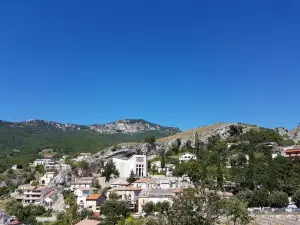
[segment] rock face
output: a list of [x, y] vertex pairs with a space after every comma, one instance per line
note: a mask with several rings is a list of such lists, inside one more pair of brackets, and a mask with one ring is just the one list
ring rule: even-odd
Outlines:
[[104, 124], [83, 125], [69, 124], [65, 124], [52, 121], [48, 121], [35, 119], [36, 120], [31, 120], [19, 122], [12, 122], [4, 121], [0, 120], [0, 126], [17, 127], [24, 128], [24, 127], [42, 131], [58, 130], [63, 131], [89, 130], [91, 130], [99, 133], [108, 134], [133, 134], [149, 132], [154, 131], [164, 134], [171, 135], [180, 132], [179, 128], [163, 126], [139, 119], [129, 119], [121, 120]]
[[288, 132], [290, 133], [288, 133], [291, 138], [298, 141], [300, 140], [300, 125], [298, 125], [298, 126], [290, 131]]
[[176, 133], [180, 131], [179, 128], [173, 127], [167, 127], [156, 124], [151, 123], [144, 120], [131, 120], [127, 119], [125, 120], [121, 120], [105, 124], [100, 124], [90, 125], [89, 128], [96, 131], [100, 133], [105, 133], [109, 134], [120, 133], [126, 134], [139, 133], [150, 131], [157, 131], [166, 132], [172, 134]]

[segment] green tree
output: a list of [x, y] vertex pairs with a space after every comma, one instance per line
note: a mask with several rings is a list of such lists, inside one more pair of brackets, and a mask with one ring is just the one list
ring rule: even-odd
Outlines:
[[130, 184], [132, 184], [135, 180], [136, 182], [136, 178], [133, 170], [132, 169], [129, 177], [128, 177], [126, 181]]
[[35, 167], [35, 171], [39, 172], [40, 174], [44, 174], [45, 170], [43, 165], [38, 165]]
[[127, 204], [125, 201], [113, 200], [106, 200], [101, 207], [101, 213], [106, 216], [105, 220], [103, 222], [108, 225], [114, 225], [118, 223], [118, 221], [123, 219], [127, 217], [129, 209]]
[[109, 193], [109, 199], [112, 200], [116, 200], [120, 199], [119, 195], [115, 192], [113, 191]]
[[234, 225], [239, 224], [244, 225], [248, 224], [251, 220], [251, 217], [250, 217], [248, 212], [246, 203], [243, 202], [243, 201], [236, 197], [232, 197], [234, 198], [226, 199], [225, 202], [225, 208], [227, 217], [229, 217], [231, 221], [232, 221]]
[[112, 175], [114, 175], [114, 177], [119, 177], [119, 171], [117, 170], [115, 165], [113, 161], [112, 160], [111, 158], [109, 161], [108, 159], [108, 161], [104, 167], [104, 172], [103, 170], [102, 176], [106, 177], [105, 178], [105, 181], [108, 182], [110, 181]]
[[161, 168], [164, 169], [165, 167], [166, 162], [165, 157], [165, 156], [164, 152], [162, 152], [161, 157]]
[[170, 209], [170, 202], [166, 201], [161, 201], [163, 202], [157, 202], [155, 208], [157, 209], [155, 210], [161, 213], [164, 214]]
[[39, 182], [37, 181], [32, 181], [31, 186], [38, 186], [39, 184]]
[[267, 190], [264, 188], [258, 188], [260, 189], [255, 189], [253, 193], [253, 199], [251, 205], [254, 207], [263, 207], [268, 206], [268, 198], [269, 194]]
[[211, 225], [215, 224], [219, 217], [221, 212], [222, 206], [222, 202], [219, 196], [213, 191], [208, 191], [203, 188], [186, 188], [181, 195], [174, 199], [171, 209], [166, 213], [166, 218], [167, 224], [174, 225], [191, 225], [200, 224]]
[[288, 194], [284, 192], [280, 191], [275, 191], [271, 193], [268, 198], [268, 201], [271, 207], [279, 207], [277, 208], [286, 207], [289, 203]]
[[300, 189], [299, 189], [293, 194], [292, 199], [292, 201], [296, 203], [295, 204], [299, 209], [300, 205]]
[[155, 143], [156, 142], [156, 138], [153, 136], [148, 136], [144, 139], [144, 143], [145, 142], [151, 145]]
[[149, 214], [149, 215], [154, 213], [156, 211], [156, 207], [155, 202], [154, 204], [151, 200], [150, 202], [148, 202], [142, 206], [143, 211], [148, 214]]

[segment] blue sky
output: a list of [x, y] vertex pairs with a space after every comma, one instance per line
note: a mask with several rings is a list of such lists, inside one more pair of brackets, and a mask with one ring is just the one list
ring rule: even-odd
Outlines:
[[196, 1], [140, 1], [57, 1], [0, 1], [0, 94], [1, 98], [0, 111], [0, 119], [12, 121], [26, 120], [35, 118], [81, 124], [103, 123], [126, 118], [141, 118], [164, 125], [179, 126], [182, 130], [221, 121], [243, 122], [270, 127], [283, 126], [291, 128], [300, 123], [300, 13], [300, 1], [296, 0]]

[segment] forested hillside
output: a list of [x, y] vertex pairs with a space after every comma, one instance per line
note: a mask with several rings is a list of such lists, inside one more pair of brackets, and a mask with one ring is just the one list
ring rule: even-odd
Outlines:
[[125, 142], [139, 141], [150, 135], [157, 137], [163, 137], [174, 133], [169, 130], [147, 130], [129, 134], [119, 133], [108, 134], [104, 133], [100, 133], [85, 126], [69, 124], [63, 124], [39, 120], [34, 120], [34, 121], [15, 123], [0, 121], [0, 171], [12, 165], [17, 164], [26, 165], [31, 161], [38, 157], [38, 152], [46, 148], [53, 148], [59, 155], [68, 154], [74, 154], [80, 152], [90, 152], [95, 153], [107, 147], [118, 143]]

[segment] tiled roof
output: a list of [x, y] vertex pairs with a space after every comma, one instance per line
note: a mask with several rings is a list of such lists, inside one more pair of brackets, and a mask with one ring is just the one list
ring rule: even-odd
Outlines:
[[8, 225], [20, 225], [21, 223], [21, 222], [17, 220], [14, 220], [10, 222], [9, 221]]
[[144, 189], [139, 196], [140, 197], [173, 197], [175, 196], [174, 191], [174, 189]]
[[287, 153], [300, 152], [300, 149], [289, 149], [285, 151]]
[[49, 197], [49, 198], [53, 196], [55, 193], [56, 195], [56, 191], [52, 190], [54, 191], [50, 191], [47, 195], [46, 193], [45, 197]]
[[143, 189], [141, 188], [140, 188], [132, 186], [122, 186], [120, 187], [116, 187], [109, 190], [108, 191], [108, 192], [119, 191], [138, 191]]
[[118, 180], [110, 184], [113, 185], [118, 185], [118, 184], [122, 185], [126, 185], [130, 184], [126, 181], [122, 180]]
[[81, 221], [80, 222], [75, 224], [76, 225], [96, 225], [100, 224], [100, 221], [85, 219]]
[[101, 198], [101, 194], [93, 194], [89, 195], [86, 199], [87, 200], [97, 200], [100, 196]]
[[149, 183], [153, 181], [153, 179], [149, 178], [143, 178], [139, 179], [132, 183]]
[[78, 189], [82, 191], [90, 191], [90, 188], [88, 187], [80, 187], [75, 189]]

